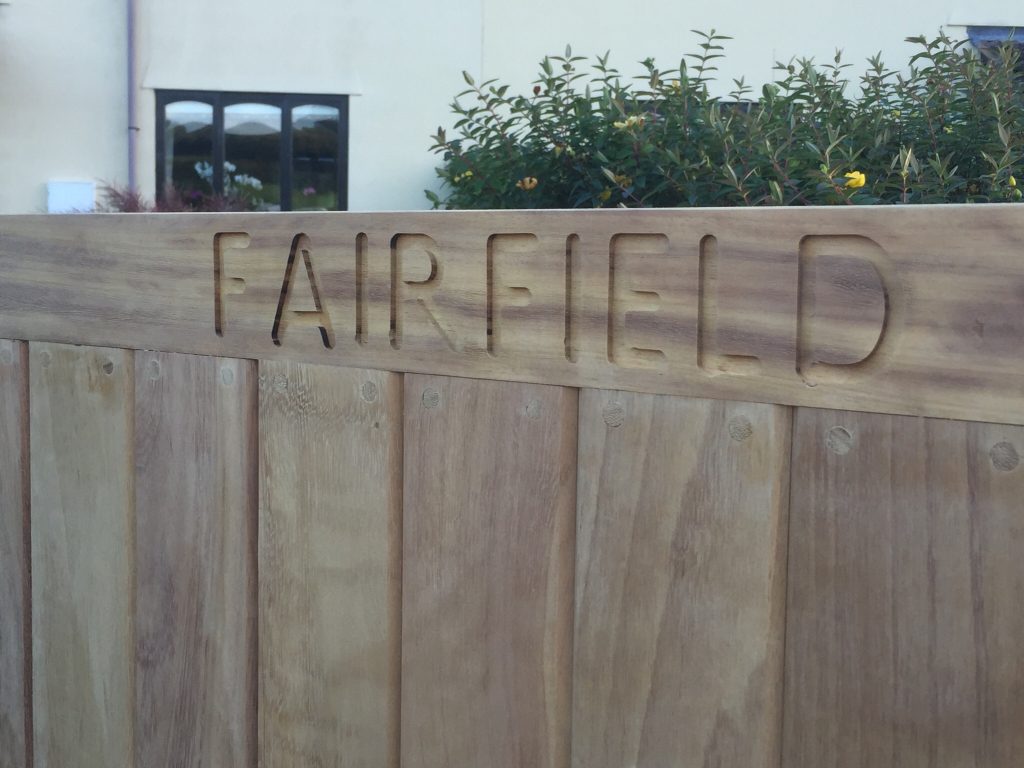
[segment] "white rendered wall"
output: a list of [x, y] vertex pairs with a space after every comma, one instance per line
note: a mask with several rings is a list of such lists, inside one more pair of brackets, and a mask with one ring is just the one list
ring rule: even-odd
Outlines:
[[866, 0], [855, 2], [811, 2], [807, 0], [777, 0], [773, 3], [733, 0], [622, 3], [618, 0], [484, 0], [484, 46], [483, 74], [525, 84], [535, 78], [537, 63], [545, 54], [561, 53], [571, 43], [574, 54], [591, 56], [611, 51], [611, 63], [624, 73], [639, 74], [637, 62], [653, 56], [661, 69], [677, 68], [681, 54], [697, 51], [698, 38], [689, 30], [716, 31], [734, 38], [726, 43], [726, 58], [719, 61], [723, 93], [730, 91], [733, 78], [744, 77], [758, 92], [762, 84], [774, 79], [773, 64], [797, 56], [831, 62], [837, 48], [843, 49], [845, 61], [855, 64], [850, 73], [863, 72], [865, 59], [879, 51], [890, 66], [905, 65], [914, 47], [903, 39], [922, 34], [932, 38], [944, 28], [953, 36], [964, 36], [964, 26], [1024, 26], [1024, 4], [1019, 0]]
[[416, 209], [425, 207], [424, 188], [434, 183], [435, 158], [428, 151], [430, 135], [446, 117], [448, 102], [463, 82], [461, 71], [480, 68], [481, 9], [478, 1], [429, 3], [416, 0], [291, 0], [279, 4], [245, 0], [176, 0], [172, 2], [140, 0], [145, 7], [140, 61], [141, 83], [149, 92], [140, 109], [142, 187], [150, 191], [155, 187], [154, 88], [350, 94], [349, 209], [354, 210]]
[[47, 180], [122, 180], [127, 172], [127, 121], [124, 0], [10, 0], [9, 4], [0, 6], [0, 214], [46, 212]]
[[[664, 69], [677, 66], [680, 55], [696, 48], [690, 29], [715, 29], [734, 38], [721, 65], [722, 91], [733, 77], [744, 76], [755, 87], [772, 78], [772, 63], [802, 54], [828, 61], [838, 46], [858, 72], [867, 56], [880, 50], [890, 64], [905, 63], [910, 48], [902, 39], [915, 34], [935, 35], [943, 26], [958, 35], [964, 25], [1024, 26], [1024, 7], [1019, 0], [913, 0], [832, 4], [792, 0], [767, 4], [736, 0], [711, 3], [677, 0], [628, 4], [617, 0], [458, 0], [436, 3], [412, 0], [138, 0], [138, 164], [140, 188], [151, 196], [155, 185], [154, 88], [351, 94], [349, 200], [352, 211], [426, 208], [423, 188], [434, 185], [437, 157], [429, 153], [430, 135], [440, 123], [450, 123], [449, 102], [463, 86], [462, 69], [478, 77], [498, 77], [523, 89], [534, 79], [541, 56], [561, 53], [567, 43], [585, 56], [611, 49], [612, 63], [628, 75], [638, 71], [637, 60], [653, 55]], [[12, 0], [0, 8], [0, 214], [43, 211], [48, 180], [64, 178], [127, 182], [126, 0]]]

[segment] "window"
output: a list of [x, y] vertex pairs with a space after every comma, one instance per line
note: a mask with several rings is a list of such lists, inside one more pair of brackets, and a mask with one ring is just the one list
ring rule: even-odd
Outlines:
[[1024, 32], [1011, 27], [979, 26], [968, 26], [967, 31], [968, 38], [984, 59], [990, 60], [999, 55], [1000, 49], [1006, 46], [1016, 48], [1019, 57], [1016, 63], [1016, 72], [1024, 76]]
[[172, 188], [186, 200], [210, 194], [244, 197], [251, 207], [261, 210], [346, 210], [347, 202], [348, 96], [157, 90], [157, 195], [163, 199]]

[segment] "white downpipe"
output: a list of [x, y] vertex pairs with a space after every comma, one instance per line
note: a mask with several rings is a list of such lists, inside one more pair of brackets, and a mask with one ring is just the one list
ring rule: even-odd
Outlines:
[[137, 138], [139, 130], [137, 116], [136, 25], [137, 0], [126, 0], [127, 24], [127, 87], [128, 131], [128, 186], [133, 191], [137, 191], [138, 181], [137, 158]]

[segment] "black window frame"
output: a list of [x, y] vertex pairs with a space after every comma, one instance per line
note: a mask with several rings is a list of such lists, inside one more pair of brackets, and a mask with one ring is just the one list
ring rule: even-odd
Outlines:
[[171, 89], [156, 89], [156, 171], [157, 197], [162, 200], [167, 181], [165, 177], [166, 141], [166, 107], [173, 102], [192, 101], [209, 104], [213, 110], [213, 189], [220, 194], [224, 188], [225, 138], [224, 123], [224, 108], [238, 104], [257, 103], [279, 108], [281, 112], [280, 155], [281, 170], [280, 183], [280, 210], [292, 211], [292, 174], [293, 164], [292, 141], [292, 111], [296, 106], [319, 105], [333, 107], [338, 110], [338, 154], [336, 171], [337, 175], [338, 205], [335, 210], [348, 211], [348, 159], [349, 99], [348, 95], [193, 90]]

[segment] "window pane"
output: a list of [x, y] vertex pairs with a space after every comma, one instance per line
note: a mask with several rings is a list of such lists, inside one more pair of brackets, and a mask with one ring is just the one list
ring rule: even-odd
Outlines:
[[210, 175], [213, 153], [213, 108], [209, 104], [193, 101], [180, 101], [168, 104], [165, 109], [165, 150], [164, 165], [165, 193], [172, 187], [187, 201], [212, 192]]
[[337, 170], [339, 142], [339, 113], [337, 108], [320, 105], [304, 105], [292, 109], [293, 153], [292, 204], [293, 210], [332, 210], [338, 207]]
[[254, 103], [230, 105], [224, 109], [225, 149], [224, 190], [226, 194], [244, 197], [254, 204], [258, 210], [280, 210], [280, 150], [281, 108], [269, 105]]

